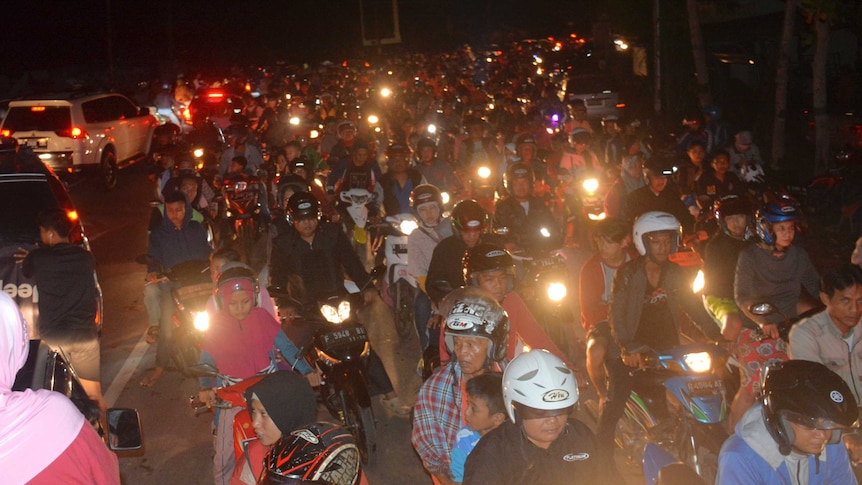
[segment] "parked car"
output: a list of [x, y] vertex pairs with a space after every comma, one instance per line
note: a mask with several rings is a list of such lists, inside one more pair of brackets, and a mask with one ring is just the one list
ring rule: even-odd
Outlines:
[[[70, 237], [71, 243], [80, 245], [89, 250], [89, 245], [77, 212], [62, 182], [25, 146], [16, 151], [14, 140], [4, 139], [0, 139], [0, 213], [0, 288], [16, 301], [30, 327], [30, 336], [38, 338], [38, 289], [34, 280], [24, 277], [21, 265], [17, 263], [14, 255], [21, 247], [30, 251], [40, 239], [36, 216], [40, 211], [53, 208], [60, 208], [66, 211], [70, 218], [78, 222]], [[97, 312], [95, 324], [101, 328], [102, 316], [102, 296], [97, 277], [94, 272], [97, 298]]]
[[95, 173], [107, 191], [117, 187], [119, 169], [136, 161], [145, 158], [149, 153], [154, 131], [159, 122], [146, 108], [139, 108], [127, 98], [119, 94], [66, 95], [44, 98], [11, 101], [0, 128], [0, 135], [14, 137], [22, 145], [29, 147], [46, 164], [62, 176], [87, 171]]

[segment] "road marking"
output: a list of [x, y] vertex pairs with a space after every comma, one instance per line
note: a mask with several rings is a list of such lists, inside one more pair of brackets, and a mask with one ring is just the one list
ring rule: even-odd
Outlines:
[[150, 346], [146, 341], [146, 333], [144, 333], [139, 340], [125, 361], [122, 367], [117, 375], [111, 383], [104, 395], [105, 402], [109, 408], [113, 406], [131, 378]]

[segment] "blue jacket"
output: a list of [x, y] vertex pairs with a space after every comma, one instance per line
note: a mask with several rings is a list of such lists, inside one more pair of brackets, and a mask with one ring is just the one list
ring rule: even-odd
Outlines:
[[736, 427], [735, 432], [723, 445], [719, 457], [718, 476], [715, 483], [721, 485], [852, 485], [857, 483], [850, 464], [846, 449], [842, 443], [827, 445], [821, 456], [791, 454], [787, 457], [780, 454], [777, 445], [767, 430], [762, 417], [762, 409], [760, 405], [756, 405], [748, 410]]
[[148, 255], [152, 260], [146, 265], [149, 272], [168, 270], [177, 264], [190, 261], [204, 261], [208, 259], [211, 250], [207, 238], [207, 232], [201, 224], [191, 220], [193, 210], [187, 200], [185, 217], [181, 229], [177, 229], [167, 216], [163, 217], [160, 226], [156, 229], [151, 231], [148, 243]]

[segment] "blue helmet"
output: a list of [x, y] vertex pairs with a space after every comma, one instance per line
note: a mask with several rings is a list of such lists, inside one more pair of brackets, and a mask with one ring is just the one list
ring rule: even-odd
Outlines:
[[775, 243], [775, 233], [772, 227], [774, 223], [789, 221], [799, 221], [800, 217], [799, 210], [796, 205], [787, 200], [781, 200], [774, 202], [769, 202], [757, 211], [755, 217], [755, 226], [758, 237], [766, 244], [771, 245]]

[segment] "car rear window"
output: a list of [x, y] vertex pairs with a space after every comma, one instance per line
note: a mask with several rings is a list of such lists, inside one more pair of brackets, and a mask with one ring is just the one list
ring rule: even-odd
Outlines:
[[3, 125], [3, 129], [7, 129], [14, 133], [24, 131], [61, 131], [71, 128], [71, 111], [69, 106], [18, 106], [10, 108], [4, 121]]
[[0, 245], [22, 242], [32, 243], [39, 240], [39, 231], [36, 217], [39, 212], [51, 208], [55, 208], [60, 206], [44, 177], [34, 176], [30, 178], [23, 178], [5, 179], [0, 175], [0, 207], [10, 208], [14, 206], [15, 210], [0, 210]]

